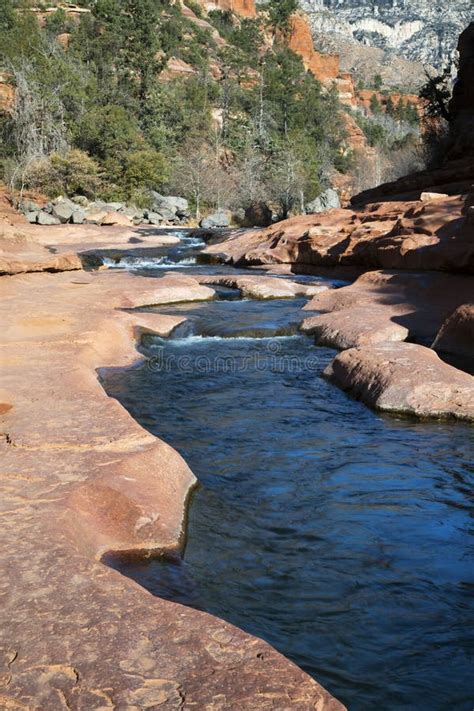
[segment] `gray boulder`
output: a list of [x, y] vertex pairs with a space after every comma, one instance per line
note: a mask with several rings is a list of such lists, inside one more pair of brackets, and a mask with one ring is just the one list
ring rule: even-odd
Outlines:
[[40, 225], [55, 225], [60, 224], [60, 220], [55, 216], [47, 212], [42, 211], [38, 213], [37, 222]]
[[126, 206], [123, 203], [119, 202], [109, 202], [104, 205], [104, 208], [108, 211], [113, 211], [118, 212], [123, 211]]
[[30, 200], [25, 200], [20, 202], [18, 206], [19, 211], [26, 215], [32, 212], [37, 212], [41, 210], [41, 206], [35, 202]]
[[200, 227], [204, 229], [216, 229], [229, 227], [230, 222], [228, 216], [223, 212], [217, 212], [206, 217], [202, 219], [200, 223]]
[[170, 212], [179, 217], [189, 217], [189, 204], [186, 199], [178, 196], [164, 196], [155, 191], [151, 191], [153, 202], [153, 210], [163, 215], [163, 210]]
[[52, 215], [58, 219], [61, 223], [65, 223], [69, 222], [74, 212], [77, 210], [77, 206], [72, 202], [68, 200], [64, 200], [53, 205]]
[[85, 220], [86, 216], [86, 211], [82, 209], [76, 209], [72, 214], [71, 218], [71, 222], [74, 224], [83, 224]]
[[180, 220], [176, 213], [172, 210], [163, 206], [157, 211], [156, 206], [154, 206], [153, 212], [155, 212], [161, 216], [163, 221], [173, 223], [175, 223]]
[[307, 214], [319, 213], [334, 208], [340, 208], [341, 205], [338, 193], [332, 188], [328, 188], [319, 196], [314, 200], [306, 205], [305, 210]]
[[76, 195], [78, 196], [73, 196], [71, 199], [74, 203], [84, 208], [88, 206], [89, 202], [87, 198], [86, 197], [81, 195]]
[[150, 224], [155, 225], [160, 225], [163, 221], [163, 216], [160, 214], [152, 211], [148, 211], [146, 214], [146, 218]]
[[25, 213], [24, 213], [27, 220], [30, 224], [34, 224], [36, 223], [38, 218], [39, 213], [38, 209], [33, 211], [29, 211]]

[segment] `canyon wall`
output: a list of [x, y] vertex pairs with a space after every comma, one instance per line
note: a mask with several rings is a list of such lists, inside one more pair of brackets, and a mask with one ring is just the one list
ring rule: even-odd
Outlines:
[[348, 41], [379, 48], [399, 55], [405, 59], [430, 64], [438, 68], [442, 68], [453, 60], [459, 34], [473, 18], [473, 6], [471, 0], [457, 0], [453, 3], [442, 0], [300, 0], [300, 6], [310, 15], [313, 32], [336, 35]]

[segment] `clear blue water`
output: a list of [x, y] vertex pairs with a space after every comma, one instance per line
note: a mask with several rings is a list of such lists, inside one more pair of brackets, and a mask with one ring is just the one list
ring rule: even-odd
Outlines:
[[182, 561], [116, 562], [111, 563], [158, 595], [207, 610], [270, 642], [314, 677], [352, 710], [472, 711], [473, 705], [473, 581], [472, 496], [474, 429], [464, 424], [423, 422], [379, 416], [320, 377], [335, 352], [314, 346], [311, 340], [295, 334], [279, 338], [263, 337], [301, 319], [301, 300], [267, 302], [218, 302], [170, 307], [167, 312], [189, 313], [193, 324], [186, 337], [167, 340], [149, 339], [143, 349], [153, 360], [129, 370], [108, 371], [102, 375], [107, 392], [120, 400], [141, 424], [181, 452], [201, 482], [190, 509], [187, 547]]

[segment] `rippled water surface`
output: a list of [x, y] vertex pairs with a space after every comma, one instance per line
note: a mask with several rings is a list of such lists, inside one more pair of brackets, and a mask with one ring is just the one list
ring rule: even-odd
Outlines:
[[[472, 594], [473, 590], [472, 499], [474, 432], [469, 426], [455, 423], [424, 423], [378, 416], [325, 381], [320, 374], [335, 353], [315, 346], [305, 336], [264, 337], [301, 318], [301, 301], [221, 302], [167, 309], [192, 315], [191, 337], [167, 341], [152, 338], [146, 345], [146, 354], [155, 356], [153, 369], [146, 364], [126, 371], [110, 371], [103, 377], [108, 393], [118, 398], [145, 427], [177, 448], [184, 456], [202, 484], [191, 505], [186, 553], [182, 563], [117, 564], [120, 569], [159, 595], [205, 609], [266, 640], [305, 669], [353, 710], [470, 711], [473, 707]], [[179, 357], [184, 353], [189, 358], [184, 369]]]

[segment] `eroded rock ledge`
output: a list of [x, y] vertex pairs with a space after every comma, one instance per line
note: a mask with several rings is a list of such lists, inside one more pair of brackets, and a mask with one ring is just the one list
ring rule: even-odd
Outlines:
[[180, 274], [153, 280], [124, 273], [75, 271], [58, 274], [23, 274], [0, 279], [2, 333], [0, 394], [2, 469], [1, 477], [2, 565], [0, 588], [2, 596], [0, 707], [15, 709], [132, 709], [151, 708], [343, 710], [343, 706], [307, 675], [265, 643], [212, 616], [155, 597], [99, 561], [110, 551], [174, 551], [180, 546], [186, 499], [196, 480], [184, 461], [174, 450], [141, 428], [117, 402], [107, 397], [95, 373], [99, 367], [131, 365], [138, 358], [134, 343], [143, 331], [167, 335], [182, 319], [154, 314], [126, 313], [124, 307], [212, 297], [214, 290]]
[[[303, 320], [302, 331], [314, 336], [317, 344], [342, 349], [356, 349], [337, 357], [330, 374], [333, 381], [372, 407], [424, 417], [451, 417], [473, 420], [474, 380], [468, 373], [474, 372], [474, 249], [473, 192], [452, 197], [424, 191], [417, 200], [369, 204], [359, 208], [330, 210], [323, 214], [292, 218], [266, 229], [235, 234], [223, 243], [209, 246], [205, 252], [221, 255], [231, 263], [285, 267], [295, 272], [319, 274], [328, 269], [359, 269], [359, 276], [351, 286], [319, 292], [305, 308], [316, 313]], [[406, 397], [394, 389], [394, 379], [404, 382]], [[416, 347], [406, 348], [405, 340], [416, 342]], [[454, 385], [463, 382], [460, 392]]]

